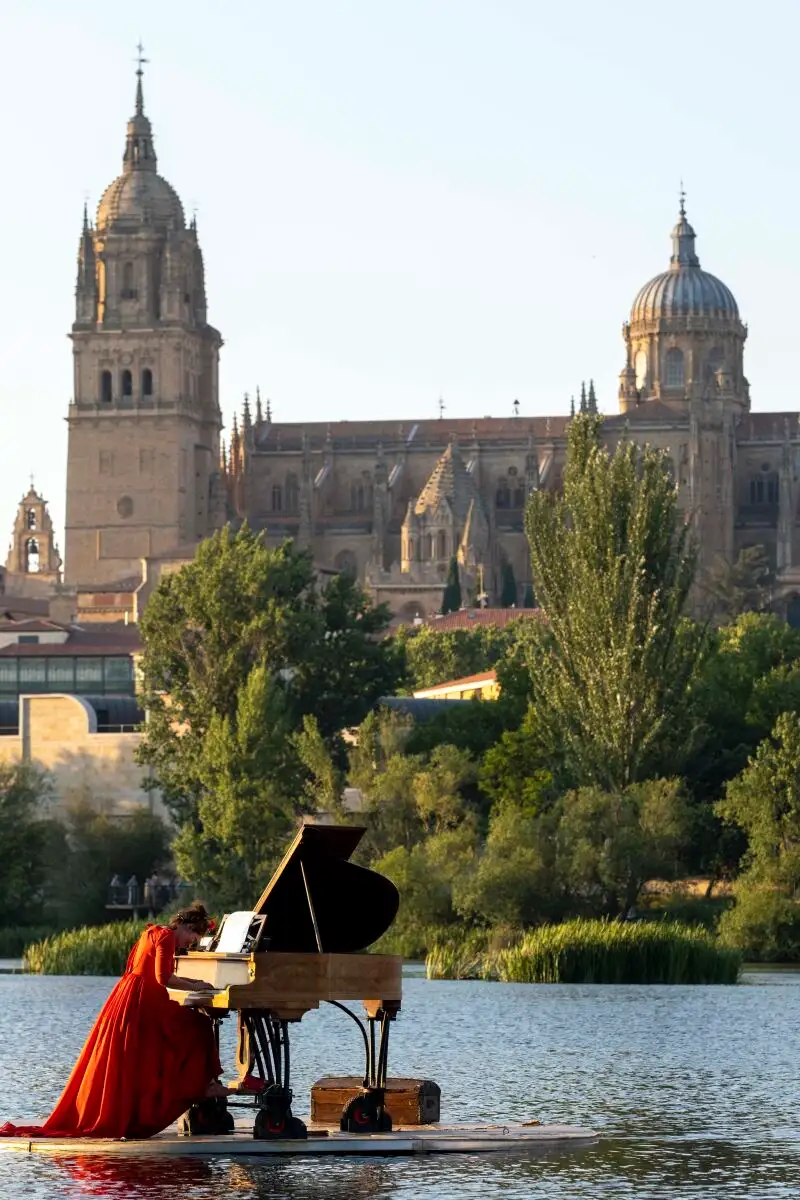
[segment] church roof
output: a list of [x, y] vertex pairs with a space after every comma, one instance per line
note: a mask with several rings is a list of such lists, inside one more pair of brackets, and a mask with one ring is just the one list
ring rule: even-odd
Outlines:
[[517, 445], [529, 438], [543, 439], [564, 437], [569, 419], [566, 413], [558, 416], [455, 418], [408, 420], [377, 420], [322, 422], [265, 422], [255, 430], [256, 449], [272, 452], [279, 450], [296, 452], [306, 448], [314, 453], [329, 447], [335, 450], [372, 450], [382, 445], [386, 453], [418, 449], [445, 448], [451, 441], [466, 449], [474, 442], [481, 444], [497, 443], [505, 445]]
[[474, 479], [467, 469], [459, 451], [451, 441], [440, 457], [417, 499], [414, 510], [417, 515], [434, 510], [443, 503], [447, 503], [459, 525], [465, 521], [475, 502], [480, 505], [481, 501]]

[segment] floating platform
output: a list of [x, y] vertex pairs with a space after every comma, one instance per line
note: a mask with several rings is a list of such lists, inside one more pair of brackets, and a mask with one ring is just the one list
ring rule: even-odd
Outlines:
[[453, 1124], [448, 1125], [401, 1127], [384, 1134], [361, 1135], [310, 1126], [308, 1140], [257, 1140], [244, 1128], [225, 1136], [178, 1136], [173, 1127], [150, 1139], [137, 1140], [29, 1138], [0, 1138], [0, 1149], [18, 1152], [63, 1155], [166, 1157], [204, 1156], [208, 1157], [337, 1156], [378, 1157], [457, 1153], [482, 1153], [510, 1150], [520, 1153], [532, 1153], [567, 1146], [576, 1147], [592, 1144], [598, 1137], [592, 1129], [562, 1125], [526, 1124], [490, 1125]]

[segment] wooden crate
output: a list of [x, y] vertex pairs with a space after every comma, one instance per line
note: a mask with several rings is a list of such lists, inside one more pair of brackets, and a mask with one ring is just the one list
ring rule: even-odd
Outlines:
[[[435, 1123], [440, 1120], [440, 1087], [434, 1082], [429, 1080], [402, 1078], [388, 1078], [386, 1093], [386, 1107], [394, 1126], [408, 1125], [413, 1126]], [[338, 1125], [344, 1106], [350, 1099], [362, 1092], [362, 1079], [358, 1077], [333, 1077], [327, 1076], [317, 1081], [311, 1088], [311, 1121], [319, 1124]]]

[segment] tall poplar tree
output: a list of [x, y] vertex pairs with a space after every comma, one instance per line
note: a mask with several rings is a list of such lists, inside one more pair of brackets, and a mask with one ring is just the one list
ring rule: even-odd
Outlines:
[[535, 721], [575, 783], [620, 789], [649, 776], [673, 775], [688, 739], [690, 684], [705, 643], [705, 630], [683, 618], [695, 572], [696, 553], [663, 452], [621, 440], [612, 454], [600, 444], [601, 417], [580, 413], [570, 424], [563, 493], [533, 492], [524, 519], [531, 550], [533, 580], [537, 600], [547, 619], [552, 642], [533, 673]]

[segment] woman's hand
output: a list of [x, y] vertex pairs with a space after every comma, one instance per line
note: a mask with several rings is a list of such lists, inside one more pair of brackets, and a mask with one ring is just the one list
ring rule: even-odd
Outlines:
[[204, 980], [194, 979], [179, 975], [173, 973], [166, 985], [168, 989], [190, 991], [214, 991], [213, 985]]

